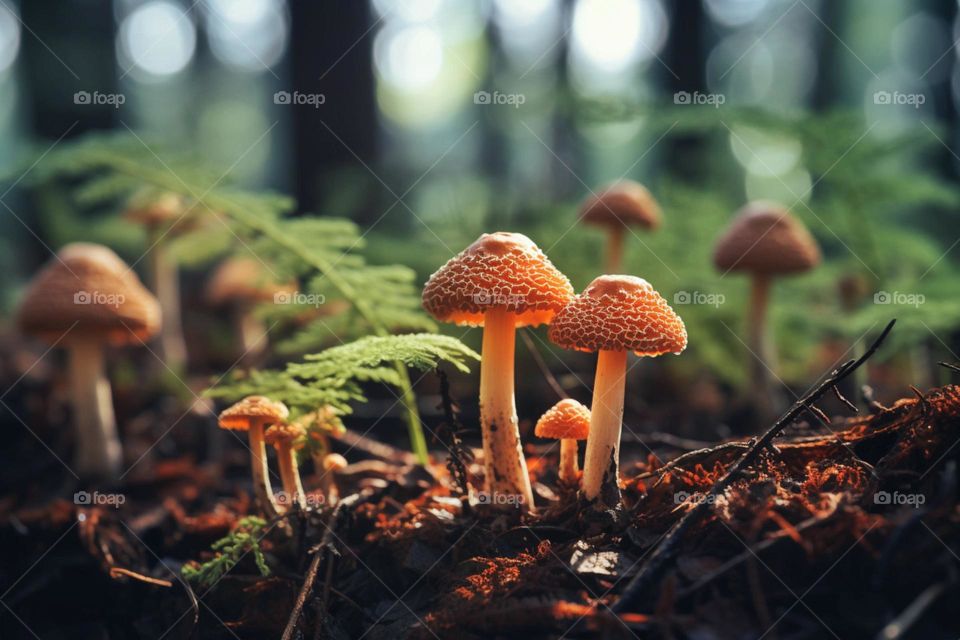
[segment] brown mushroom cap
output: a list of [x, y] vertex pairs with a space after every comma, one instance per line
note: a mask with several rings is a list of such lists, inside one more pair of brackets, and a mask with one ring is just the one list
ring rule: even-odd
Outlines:
[[745, 271], [763, 274], [788, 274], [806, 271], [820, 263], [820, 250], [815, 240], [803, 224], [795, 218], [782, 206], [774, 203], [759, 201], [749, 203], [740, 210], [727, 230], [716, 243], [714, 261], [716, 268], [725, 271]]
[[226, 429], [245, 431], [250, 429], [251, 422], [258, 421], [278, 423], [285, 421], [289, 414], [288, 408], [281, 402], [275, 402], [264, 396], [249, 396], [222, 411], [219, 416], [219, 427]]
[[306, 433], [300, 425], [295, 422], [280, 422], [273, 425], [266, 430], [264, 434], [265, 442], [270, 445], [275, 445], [283, 442], [290, 443], [302, 437]]
[[580, 208], [580, 219], [586, 223], [600, 226], [611, 227], [634, 225], [653, 230], [659, 226], [662, 218], [659, 205], [646, 187], [632, 180], [620, 180], [606, 186], [600, 191], [585, 198]]
[[106, 246], [87, 243], [73, 243], [62, 248], [34, 278], [28, 287], [17, 314], [17, 322], [23, 332], [53, 341], [58, 340], [69, 330], [72, 335], [92, 340], [105, 340], [114, 344], [137, 343], [154, 335], [161, 325], [161, 313], [158, 301], [142, 284], [136, 275], [120, 257]]
[[148, 192], [138, 192], [131, 197], [123, 214], [126, 220], [147, 226], [153, 226], [175, 222], [186, 216], [188, 205], [186, 199], [181, 195], [171, 192], [160, 192], [152, 190]]
[[543, 414], [536, 424], [535, 435], [542, 438], [584, 440], [588, 437], [591, 418], [590, 409], [574, 399], [567, 398], [560, 401]]
[[271, 302], [278, 293], [293, 293], [297, 287], [292, 284], [279, 284], [273, 281], [263, 264], [252, 258], [234, 258], [224, 260], [216, 269], [207, 285], [206, 296], [208, 302], [214, 305], [222, 305], [234, 302], [243, 303]]
[[575, 293], [569, 281], [528, 237], [517, 233], [497, 232], [485, 234], [459, 254], [452, 258], [432, 275], [425, 286], [422, 298], [423, 307], [439, 321], [472, 326], [483, 326], [485, 312], [497, 307], [516, 313], [516, 326], [534, 326], [550, 322]]
[[686, 348], [687, 336], [684, 323], [663, 298], [647, 281], [637, 277], [625, 275], [605, 275], [597, 278], [579, 295], [574, 298], [555, 318], [550, 326], [548, 336], [556, 344], [567, 349], [593, 352], [603, 350], [632, 351], [641, 356], [657, 356], [669, 353], [678, 354]]
[[323, 466], [326, 471], [336, 471], [345, 468], [348, 464], [348, 462], [344, 456], [336, 453], [330, 453], [324, 457]]

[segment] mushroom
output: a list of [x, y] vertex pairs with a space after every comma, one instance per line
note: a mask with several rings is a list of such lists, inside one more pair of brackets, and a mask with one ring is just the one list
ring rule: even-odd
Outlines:
[[657, 356], [669, 353], [679, 354], [686, 348], [687, 336], [683, 322], [662, 297], [646, 280], [626, 275], [605, 275], [597, 278], [558, 314], [549, 328], [549, 338], [562, 348], [599, 353], [591, 409], [591, 419], [582, 480], [582, 494], [599, 508], [615, 507], [620, 504], [618, 472], [627, 353], [632, 350], [639, 356]]
[[296, 423], [284, 423], [275, 424], [266, 430], [264, 434], [265, 443], [275, 446], [285, 497], [284, 502], [288, 504], [297, 503], [301, 509], [306, 509], [305, 493], [301, 482], [296, 455], [297, 441], [305, 435], [304, 429]]
[[485, 488], [491, 503], [507, 507], [517, 502], [521, 508], [533, 509], [533, 498], [530, 481], [521, 447], [514, 395], [514, 355], [516, 328], [548, 323], [573, 295], [573, 290], [568, 280], [530, 239], [521, 234], [498, 232], [484, 235], [449, 261], [431, 276], [423, 291], [423, 307], [438, 320], [463, 325], [484, 327], [480, 376], [480, 408], [485, 471]]
[[160, 334], [160, 352], [164, 363], [174, 371], [182, 371], [186, 368], [187, 354], [182, 328], [178, 267], [169, 253], [167, 239], [189, 228], [195, 220], [188, 219], [190, 209], [184, 197], [172, 192], [160, 192], [151, 189], [138, 192], [129, 200], [123, 218], [142, 226], [146, 229], [150, 264], [151, 289], [160, 301], [162, 316], [162, 326]]
[[260, 303], [276, 301], [278, 297], [288, 296], [295, 291], [295, 286], [288, 284], [281, 285], [275, 282], [268, 275], [264, 266], [257, 259], [233, 257], [224, 261], [218, 266], [207, 285], [206, 298], [211, 305], [231, 308], [236, 330], [244, 360], [251, 361], [265, 351], [267, 328], [254, 312], [255, 306]]
[[580, 220], [584, 223], [605, 228], [608, 234], [606, 254], [606, 272], [616, 273], [621, 271], [624, 232], [628, 226], [638, 226], [648, 230], [656, 229], [661, 223], [661, 211], [658, 204], [647, 188], [633, 180], [620, 180], [604, 187], [598, 193], [592, 194], [583, 201], [580, 208]]
[[283, 403], [273, 401], [263, 396], [248, 396], [223, 411], [219, 416], [219, 426], [224, 429], [248, 432], [252, 475], [255, 494], [265, 513], [271, 518], [277, 516], [280, 511], [273, 495], [270, 479], [264, 439], [265, 429], [268, 425], [284, 422], [289, 415], [289, 410]]
[[560, 439], [559, 481], [566, 486], [576, 486], [578, 481], [578, 440], [586, 440], [589, 434], [591, 415], [589, 409], [576, 400], [568, 398], [560, 401], [542, 415], [535, 427], [535, 435], [542, 438]]
[[749, 203], [740, 210], [729, 227], [716, 243], [714, 257], [715, 267], [724, 273], [731, 271], [743, 271], [751, 275], [751, 293], [748, 311], [748, 346], [753, 355], [750, 370], [759, 408], [767, 418], [772, 411], [772, 370], [774, 354], [767, 328], [766, 317], [772, 278], [808, 271], [820, 262], [820, 252], [816, 242], [807, 229], [782, 206], [771, 202], [757, 201]]
[[336, 453], [331, 453], [326, 455], [323, 461], [323, 468], [324, 472], [320, 479], [320, 487], [326, 501], [329, 506], [333, 506], [339, 501], [339, 491], [336, 482], [336, 473], [347, 467], [348, 463], [345, 457]]
[[106, 246], [75, 242], [64, 247], [32, 280], [19, 307], [17, 322], [22, 331], [67, 349], [69, 356], [69, 383], [74, 422], [78, 439], [75, 457], [76, 473], [85, 478], [117, 478], [122, 464], [122, 449], [117, 433], [110, 383], [105, 371], [105, 347], [109, 344], [140, 344], [154, 335], [160, 326], [161, 314], [158, 303], [125, 262]]

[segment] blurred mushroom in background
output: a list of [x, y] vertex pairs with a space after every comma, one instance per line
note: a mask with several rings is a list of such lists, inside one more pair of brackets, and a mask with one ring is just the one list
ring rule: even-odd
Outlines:
[[624, 235], [630, 226], [636, 226], [649, 231], [658, 228], [662, 218], [660, 206], [646, 187], [634, 181], [625, 179], [607, 185], [598, 192], [587, 197], [580, 206], [580, 219], [583, 223], [604, 228], [607, 234], [605, 269], [606, 273], [621, 273]]

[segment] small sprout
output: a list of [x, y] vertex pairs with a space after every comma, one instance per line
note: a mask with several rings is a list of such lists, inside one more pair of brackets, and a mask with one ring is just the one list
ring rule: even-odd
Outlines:
[[530, 481], [522, 451], [514, 395], [514, 355], [516, 328], [548, 323], [573, 295], [573, 290], [568, 280], [530, 239], [521, 234], [498, 232], [493, 234], [485, 234], [432, 275], [423, 291], [423, 307], [439, 321], [484, 328], [480, 377], [480, 409], [485, 471], [485, 491], [492, 495], [516, 497], [525, 508], [532, 508], [533, 498]]
[[589, 433], [591, 416], [590, 410], [578, 401], [567, 398], [557, 403], [540, 418], [535, 427], [535, 435], [540, 438], [560, 439], [560, 454], [559, 479], [562, 484], [568, 487], [576, 487], [578, 483], [578, 441], [587, 439]]
[[73, 417], [77, 433], [76, 472], [86, 478], [117, 478], [121, 470], [122, 450], [117, 434], [110, 384], [105, 368], [105, 348], [109, 345], [141, 345], [156, 333], [161, 324], [161, 311], [158, 303], [125, 262], [106, 246], [84, 243], [66, 245], [33, 279], [18, 310], [18, 324], [22, 331], [65, 348], [69, 354], [69, 380]]
[[336, 474], [348, 465], [346, 458], [339, 454], [335, 453], [330, 453], [323, 459], [323, 468], [324, 472], [321, 478], [321, 489], [325, 497], [326, 503], [332, 507], [339, 501], [339, 491], [336, 481]]
[[554, 343], [566, 349], [593, 352], [599, 352], [591, 411], [591, 420], [582, 481], [583, 494], [589, 500], [596, 500], [596, 508], [617, 507], [620, 503], [619, 472], [619, 452], [622, 422], [627, 353], [632, 350], [639, 356], [654, 356], [682, 352], [687, 344], [687, 334], [682, 320], [648, 282], [640, 278], [624, 275], [605, 275], [597, 278], [559, 313], [550, 327], [548, 335]]
[[291, 503], [296, 502], [302, 509], [306, 509], [305, 493], [301, 481], [296, 455], [296, 449], [299, 441], [304, 435], [304, 429], [296, 423], [277, 423], [267, 429], [264, 435], [265, 443], [275, 446], [285, 496]]
[[333, 406], [325, 405], [305, 415], [296, 420], [297, 424], [304, 428], [306, 433], [301, 451], [313, 459], [314, 475], [319, 483], [324, 475], [323, 466], [323, 460], [330, 451], [329, 438], [340, 436], [346, 431], [339, 414]]
[[289, 415], [289, 409], [282, 403], [272, 401], [264, 396], [248, 396], [225, 410], [219, 415], [219, 427], [230, 430], [247, 431], [250, 445], [252, 474], [254, 490], [261, 507], [270, 518], [276, 517], [280, 511], [273, 495], [269, 475], [269, 471], [264, 438], [265, 428], [269, 425], [284, 422]]
[[606, 269], [608, 273], [619, 273], [621, 269], [624, 234], [629, 226], [636, 226], [649, 230], [655, 230], [661, 223], [661, 209], [651, 193], [642, 185], [632, 180], [621, 180], [610, 184], [585, 199], [580, 208], [580, 219], [583, 223], [605, 228], [608, 235], [606, 255]]
[[250, 553], [262, 577], [270, 576], [270, 571], [258, 542], [264, 537], [267, 524], [264, 519], [254, 516], [248, 516], [239, 520], [228, 535], [213, 543], [211, 550], [215, 552], [215, 557], [206, 563], [190, 562], [183, 566], [181, 572], [184, 578], [189, 582], [204, 589], [210, 589], [244, 557]]

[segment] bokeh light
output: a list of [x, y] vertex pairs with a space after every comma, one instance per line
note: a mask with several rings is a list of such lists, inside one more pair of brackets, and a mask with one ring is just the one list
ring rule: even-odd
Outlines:
[[396, 25], [390, 24], [378, 33], [374, 45], [374, 59], [377, 69], [384, 80], [402, 90], [418, 90], [429, 86], [437, 79], [443, 66], [444, 58], [443, 43], [439, 33], [435, 28], [425, 25]]
[[769, 0], [705, 0], [705, 6], [709, 15], [716, 23], [730, 27], [740, 27], [757, 19], [770, 3]]
[[615, 73], [623, 71], [640, 61], [648, 60], [663, 48], [666, 37], [666, 16], [661, 5], [654, 0], [578, 0], [574, 10], [571, 37], [572, 54], [575, 61], [602, 73]]
[[286, 3], [282, 0], [211, 0], [205, 6], [205, 24], [211, 50], [215, 57], [226, 65], [244, 71], [261, 72], [273, 67], [281, 58], [286, 48], [288, 37], [288, 19]]
[[194, 23], [181, 6], [166, 0], [150, 0], [135, 9], [123, 19], [118, 35], [118, 55], [123, 66], [128, 67], [134, 76], [142, 80], [155, 80], [181, 72], [192, 60], [196, 46], [196, 29]]
[[524, 2], [518, 2], [514, 0], [494, 0], [493, 21], [500, 35], [502, 44], [508, 59], [512, 62], [524, 65], [548, 66], [562, 50], [559, 41], [562, 12], [559, 0], [528, 0]]
[[4, 4], [0, 4], [0, 75], [12, 66], [17, 57], [20, 47], [21, 31], [18, 17], [12, 10]]

